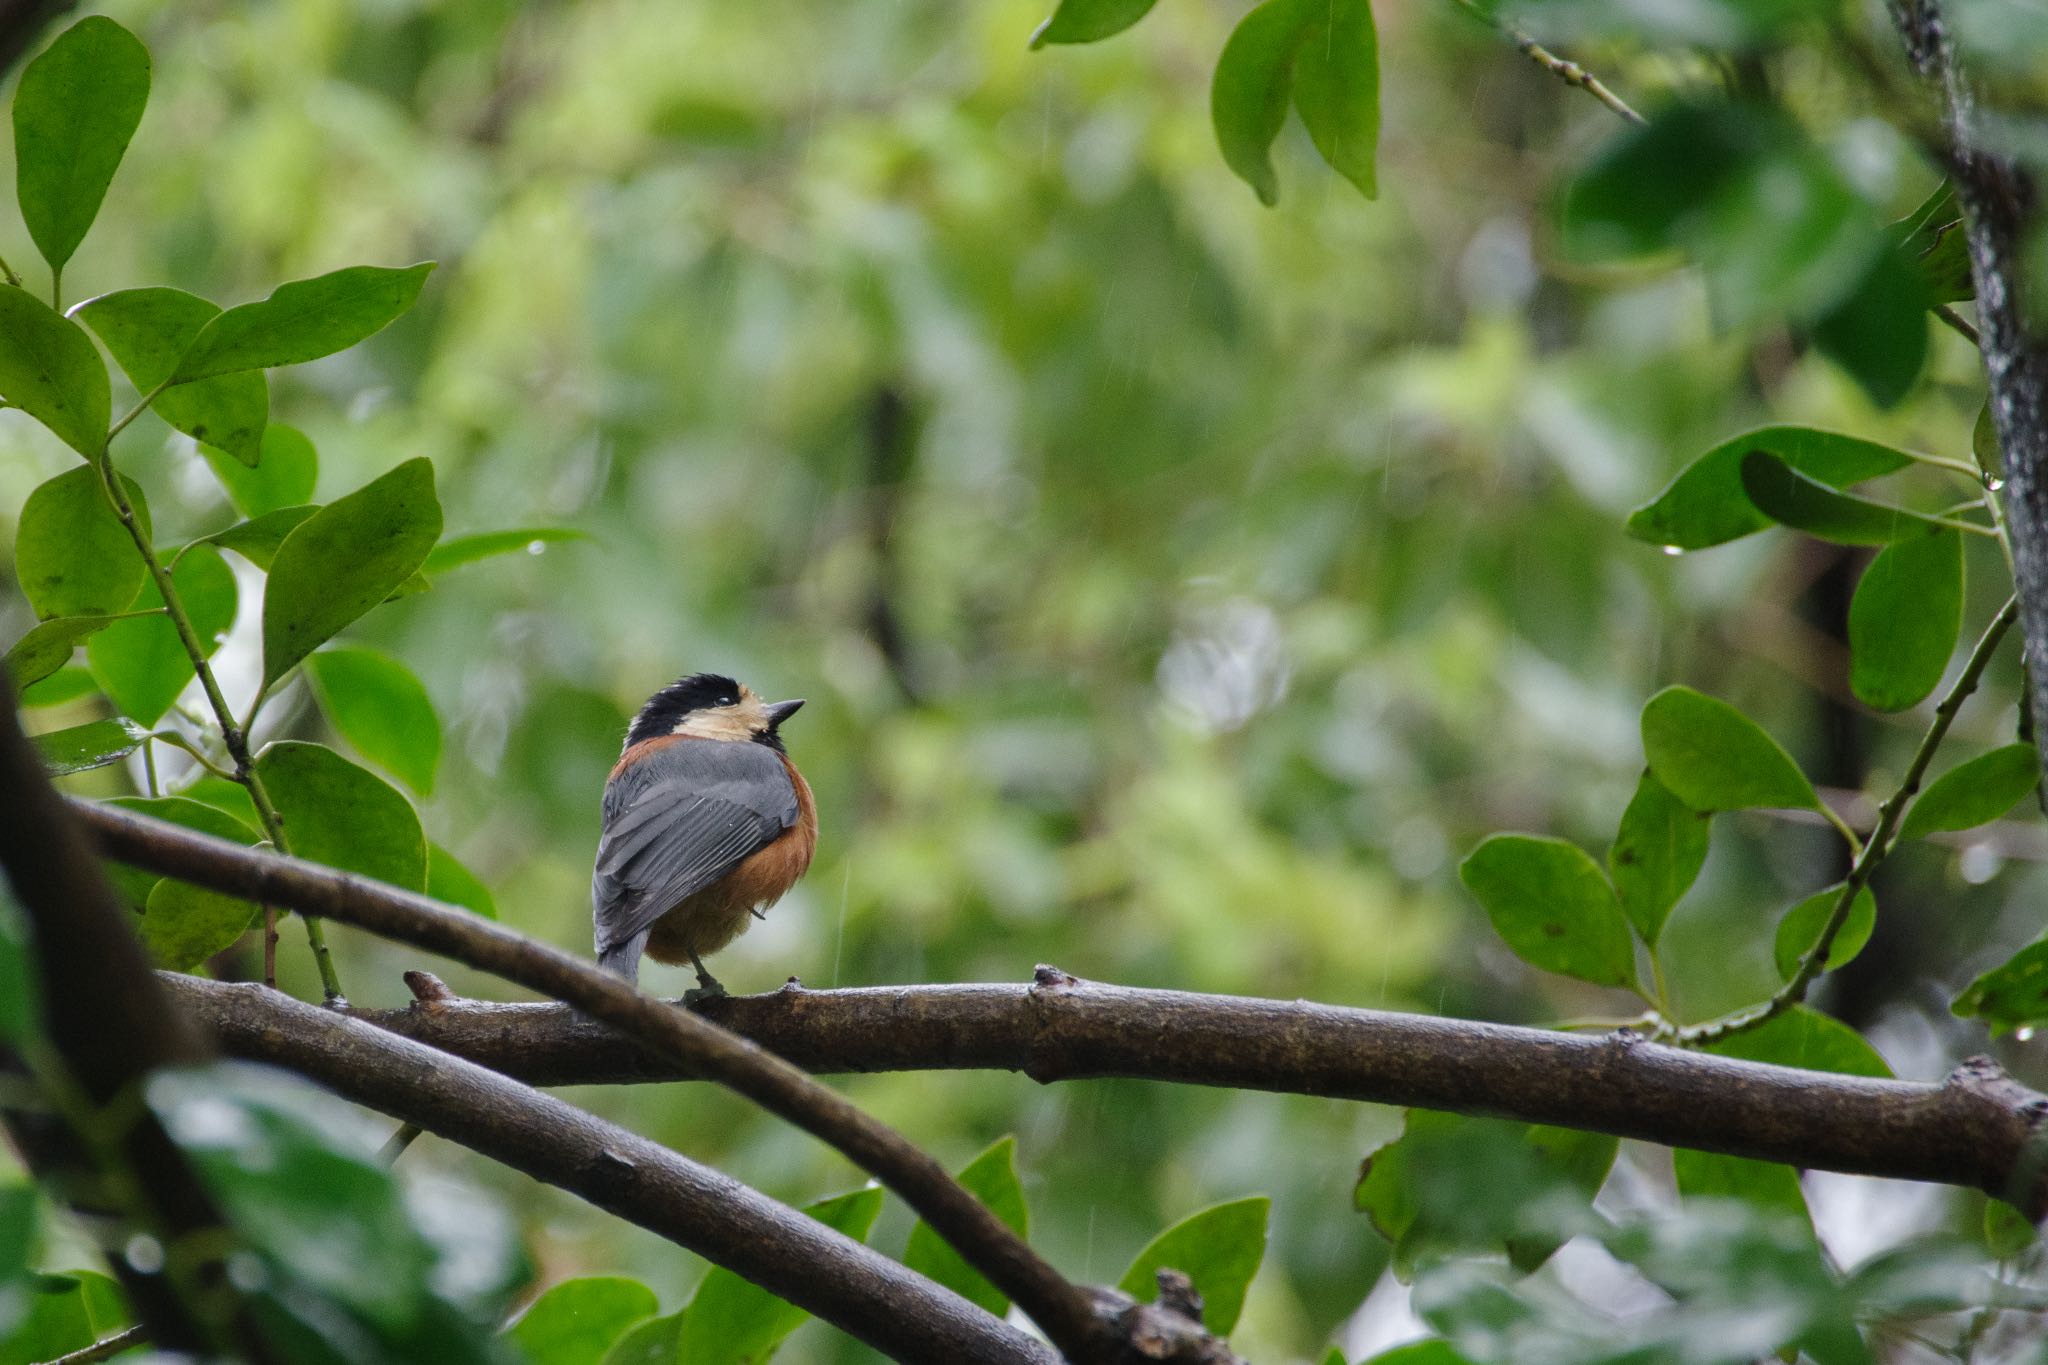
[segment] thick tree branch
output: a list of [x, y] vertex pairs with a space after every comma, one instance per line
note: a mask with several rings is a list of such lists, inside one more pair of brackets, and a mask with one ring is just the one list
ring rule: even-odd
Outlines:
[[348, 1098], [470, 1148], [668, 1239], [753, 1281], [896, 1359], [936, 1363], [1049, 1365], [1058, 1359], [1050, 1348], [901, 1265], [725, 1175], [490, 1070], [257, 985], [231, 985], [165, 975], [173, 997], [212, 1026], [230, 1053], [291, 1069]]
[[[327, 918], [458, 960], [579, 1008], [692, 1073], [717, 1081], [831, 1144], [895, 1192], [1038, 1325], [1071, 1361], [1125, 1360], [1133, 1347], [1121, 1309], [1065, 1279], [925, 1152], [798, 1068], [718, 1025], [648, 996], [582, 959], [421, 895], [277, 854], [263, 853], [104, 805], [74, 800], [71, 808], [92, 830], [109, 856], [205, 887]], [[1208, 1350], [1202, 1342], [1189, 1342], [1184, 1359]]]
[[[1043, 967], [1032, 985], [980, 984], [808, 991], [793, 984], [771, 994], [728, 998], [702, 1007], [721, 1023], [809, 1070], [828, 1073], [964, 1069], [1020, 1070], [1038, 1081], [1119, 1077], [1315, 1095], [1515, 1118], [1823, 1169], [1969, 1186], [2007, 1198], [2038, 1217], [2048, 1213], [2037, 1150], [2048, 1099], [2009, 1080], [1989, 1061], [1975, 1058], [1940, 1084], [1865, 1079], [1726, 1059], [1617, 1034], [1600, 1037], [1318, 1004], [1127, 988], [1086, 981]], [[560, 1005], [494, 1004], [435, 994], [404, 1010], [353, 1010], [353, 1017], [537, 1085], [675, 1081], [693, 1075], [643, 1051], [613, 1030]]]
[[1941, 0], [1892, 0], [1892, 14], [1913, 68], [1940, 93], [1949, 144], [1948, 164], [1958, 200], [1964, 209], [1990, 407], [2004, 466], [2006, 514], [2026, 640], [2031, 710], [2040, 736], [2048, 738], [2048, 638], [2048, 339], [2029, 326], [2022, 286], [2027, 274], [2026, 252], [2039, 212], [2038, 186], [2014, 157], [1978, 146], [1975, 99], [1952, 46]]

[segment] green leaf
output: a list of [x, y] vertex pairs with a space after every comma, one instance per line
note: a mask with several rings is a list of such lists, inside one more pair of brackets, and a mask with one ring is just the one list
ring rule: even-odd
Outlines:
[[1919, 274], [1907, 263], [1888, 253], [1875, 256], [1857, 285], [1813, 325], [1812, 336], [1817, 347], [1847, 371], [1879, 408], [1892, 408], [1911, 391], [1924, 366], [1929, 347], [1927, 310], [1932, 302]]
[[1270, 158], [1271, 147], [1285, 121], [1292, 88], [1295, 58], [1307, 32], [1308, 6], [1303, 0], [1266, 0], [1244, 16], [1230, 36], [1218, 60], [1211, 89], [1211, 113], [1221, 152], [1228, 167], [1251, 186], [1267, 207], [1278, 202], [1278, 180]]
[[247, 790], [239, 784], [224, 778], [202, 773], [179, 791], [180, 796], [227, 812], [253, 828], [261, 825], [262, 821]]
[[1053, 14], [1042, 23], [1030, 38], [1030, 48], [1037, 49], [1049, 44], [1075, 44], [1099, 41], [1133, 26], [1149, 12], [1157, 0], [1059, 0]]
[[53, 776], [63, 776], [111, 764], [125, 758], [151, 736], [152, 731], [124, 717], [114, 717], [42, 734], [32, 737], [48, 773]]
[[27, 1365], [55, 1360], [123, 1330], [133, 1321], [119, 1287], [110, 1277], [85, 1269], [57, 1275], [34, 1275], [22, 1288], [28, 1295], [26, 1320], [0, 1343], [0, 1365]]
[[1653, 544], [1687, 550], [1706, 548], [1769, 528], [1773, 522], [1750, 501], [1742, 483], [1742, 461], [1749, 452], [1762, 450], [1777, 456], [1791, 467], [1827, 485], [1842, 487], [1895, 472], [1913, 462], [1905, 452], [1843, 434], [1797, 426], [1768, 426], [1722, 442], [1690, 463], [1653, 501], [1631, 513], [1626, 526], [1632, 536]]
[[[1839, 884], [1823, 890], [1793, 906], [1780, 921], [1774, 942], [1774, 959], [1781, 978], [1790, 981], [1802, 960], [1812, 951], [1843, 890]], [[1867, 944], [1874, 929], [1877, 908], [1874, 894], [1866, 887], [1858, 891], [1848, 915], [1830, 947], [1824, 970], [1832, 971], [1854, 959]]]
[[1626, 915], [1646, 944], [1654, 948], [1668, 914], [1696, 880], [1710, 848], [1710, 819], [1683, 803], [1646, 769], [1624, 814], [1608, 858], [1609, 873]]
[[319, 506], [311, 504], [278, 508], [204, 538], [208, 542], [236, 552], [260, 569], [269, 571], [284, 541], [293, 530], [320, 510]]
[[291, 854], [418, 891], [424, 891], [426, 848], [418, 817], [403, 795], [380, 779], [322, 745], [283, 740], [266, 746], [254, 766], [282, 819]]
[[201, 453], [238, 511], [246, 518], [259, 518], [279, 510], [309, 504], [317, 479], [317, 454], [310, 440], [297, 430], [279, 423], [264, 428], [260, 444], [261, 460], [244, 463], [228, 457], [210, 445], [201, 445]]
[[466, 908], [484, 918], [494, 920], [498, 917], [494, 900], [487, 886], [447, 850], [438, 844], [429, 842], [427, 853], [427, 872], [426, 893], [434, 899]]
[[17, 163], [17, 189], [21, 212], [33, 240], [52, 269], [61, 270], [89, 230], [142, 115], [149, 94], [151, 66], [147, 50], [133, 35], [112, 20], [94, 15], [72, 26], [25, 68], [16, 93], [13, 112]]
[[1293, 100], [1317, 149], [1332, 168], [1352, 182], [1369, 199], [1376, 199], [1376, 153], [1380, 122], [1378, 53], [1374, 17], [1368, 0], [1317, 0], [1308, 7], [1307, 23], [1295, 63]]
[[[767, 1360], [782, 1341], [810, 1315], [728, 1270], [714, 1267], [700, 1284], [682, 1316], [680, 1349], [672, 1358], [676, 1365], [756, 1365]], [[872, 1186], [806, 1205], [803, 1212], [852, 1239], [864, 1242], [882, 1205], [882, 1191]]]
[[[134, 542], [108, 502], [96, 470], [84, 466], [63, 473], [33, 489], [22, 509], [15, 539], [15, 572], [24, 594], [42, 619], [124, 613], [149, 576]], [[145, 534], [151, 529], [147, 507], [139, 486], [120, 475], [131, 504]]]
[[2041, 780], [2041, 760], [2033, 744], [2020, 743], [2003, 747], [1956, 766], [1929, 785], [1908, 811], [1898, 837], [1902, 840], [1922, 838], [1934, 833], [1967, 830], [1996, 820], [2035, 789]]
[[1890, 225], [1889, 231], [1897, 241], [1897, 258], [1912, 264], [1931, 303], [1950, 303], [1974, 298], [1974, 285], [1968, 253], [1966, 227], [1951, 182], [1944, 180], [1910, 215]]
[[1937, 687], [1955, 649], [1963, 615], [1964, 565], [1961, 533], [1951, 531], [1904, 539], [1883, 549], [1864, 571], [1853, 597], [1848, 622], [1851, 657], [1850, 682], [1853, 693], [1868, 705], [1886, 711], [1903, 710], [1919, 703]]
[[1810, 1216], [1796, 1170], [1784, 1164], [1681, 1148], [1673, 1150], [1674, 1181], [1681, 1196], [1689, 1199], [1708, 1198], [1736, 1199], [1805, 1220]]
[[[1428, 1339], [1396, 1347], [1365, 1360], [1359, 1365], [1473, 1365], [1469, 1358], [1459, 1353], [1449, 1342], [1439, 1339]], [[1342, 1365], [1341, 1354], [1334, 1365]]]
[[1704, 1050], [1724, 1057], [1873, 1078], [1888, 1078], [1893, 1074], [1883, 1059], [1859, 1033], [1842, 1022], [1804, 1006], [1795, 1006], [1764, 1024], [1707, 1045]]
[[536, 555], [542, 553], [546, 544], [587, 539], [583, 532], [566, 528], [538, 527], [480, 533], [451, 538], [438, 544], [427, 557], [422, 567], [423, 573], [433, 576], [491, 557], [521, 551]]
[[307, 674], [320, 705], [335, 730], [363, 755], [398, 778], [422, 797], [431, 793], [442, 745], [439, 721], [424, 687], [404, 664], [380, 651], [351, 647], [322, 650], [305, 659]]
[[2002, 964], [1980, 975], [1952, 1002], [1952, 1012], [1959, 1017], [1983, 1019], [1996, 1035], [2036, 1026], [2048, 1018], [2048, 939], [2028, 944]]
[[1460, 879], [1487, 913], [1497, 933], [1517, 955], [1536, 966], [1600, 985], [1626, 987], [1635, 981], [1633, 942], [1622, 906], [1596, 862], [1576, 845], [1554, 838], [1503, 833], [1487, 838], [1459, 865]]
[[1791, 757], [1765, 732], [1733, 706], [1685, 687], [1674, 686], [1657, 693], [1644, 707], [1641, 718], [1642, 737], [1650, 769], [1663, 785], [1694, 810], [1708, 812], [1756, 808], [1819, 808], [1819, 797]]
[[23, 689], [21, 696], [22, 706], [30, 708], [62, 705], [97, 693], [97, 685], [87, 670], [81, 666], [65, 666], [42, 680]]
[[1756, 449], [1743, 456], [1741, 467], [1743, 489], [1754, 506], [1774, 521], [1833, 543], [1856, 545], [1888, 545], [1905, 537], [1943, 530], [1944, 522], [1924, 514], [1839, 491], [1799, 472], [1771, 453]]
[[[147, 393], [170, 377], [179, 358], [206, 324], [221, 311], [216, 305], [191, 293], [166, 287], [149, 287], [113, 292], [78, 305], [71, 311], [97, 334], [139, 392]], [[169, 425], [203, 443], [225, 450], [243, 465], [257, 465], [269, 408], [268, 384], [261, 372], [216, 377], [170, 388], [156, 396], [151, 407]]]
[[357, 266], [281, 286], [263, 301], [229, 309], [207, 324], [181, 359], [174, 374], [181, 383], [210, 376], [306, 362], [346, 349], [373, 335], [412, 307], [434, 263], [428, 262], [404, 268]]
[[[959, 1253], [922, 1219], [912, 1229], [903, 1260], [904, 1265], [1000, 1317], [1007, 1311], [1009, 1299], [961, 1257]], [[957, 1176], [962, 1185], [1022, 1238], [1028, 1233], [1028, 1214], [1023, 1191], [1014, 1167], [1015, 1137], [1005, 1136], [976, 1157]]]
[[174, 971], [190, 971], [236, 943], [248, 929], [260, 910], [254, 903], [167, 878], [160, 880], [150, 894], [138, 930], [143, 943], [159, 966]]
[[94, 460], [107, 442], [111, 420], [111, 392], [106, 370], [88, 335], [75, 324], [17, 286], [0, 284], [0, 397], [35, 418], [85, 458]]
[[1995, 1198], [1986, 1200], [1983, 1223], [1983, 1232], [1986, 1248], [1994, 1258], [2002, 1260], [2014, 1259], [2033, 1245], [2039, 1236], [2039, 1231], [2026, 1215], [2009, 1203]]
[[[77, 645], [88, 637], [117, 621], [136, 618], [136, 613], [60, 617], [44, 622], [33, 628], [11, 647], [5, 657], [5, 665], [17, 688], [24, 689], [56, 673], [68, 663]], [[141, 615], [156, 615], [159, 609], [152, 609]]]
[[289, 533], [272, 561], [264, 608], [264, 684], [272, 684], [320, 645], [390, 595], [418, 570], [440, 533], [442, 520], [429, 461], [416, 457], [353, 493], [326, 505]]
[[642, 1322], [629, 1329], [602, 1359], [604, 1365], [674, 1365], [678, 1358], [684, 1313], [678, 1312]]
[[1118, 1281], [1116, 1287], [1142, 1302], [1152, 1302], [1159, 1296], [1155, 1272], [1165, 1267], [1188, 1274], [1205, 1305], [1205, 1326], [1215, 1336], [1226, 1337], [1238, 1322], [1247, 1290], [1262, 1261], [1266, 1245], [1270, 1198], [1258, 1196], [1218, 1204], [1197, 1212], [1166, 1229], [1141, 1250]]
[[[1619, 1139], [1611, 1135], [1543, 1125], [1532, 1125], [1525, 1131], [1524, 1142], [1537, 1159], [1552, 1193], [1570, 1190], [1588, 1211], [1605, 1182], [1619, 1153]], [[1533, 1273], [1568, 1240], [1568, 1231], [1555, 1227], [1519, 1228], [1504, 1239], [1511, 1264], [1524, 1273]]]
[[[134, 606], [151, 614], [116, 622], [94, 636], [86, 645], [91, 672], [120, 711], [143, 724], [155, 726], [195, 676], [194, 666], [170, 617], [159, 610], [163, 601], [153, 582], [147, 582]], [[238, 591], [234, 575], [217, 549], [199, 544], [182, 555], [172, 571], [172, 581], [206, 657], [215, 653], [236, 618]]]
[[583, 1277], [560, 1282], [541, 1295], [506, 1332], [530, 1365], [587, 1365], [600, 1360], [633, 1325], [658, 1313], [658, 1301], [653, 1291], [637, 1281], [621, 1277]]

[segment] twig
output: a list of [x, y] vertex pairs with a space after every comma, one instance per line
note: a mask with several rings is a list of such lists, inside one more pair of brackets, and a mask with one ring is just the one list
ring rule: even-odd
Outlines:
[[380, 1150], [379, 1156], [386, 1166], [394, 1165], [409, 1147], [422, 1135], [424, 1130], [416, 1124], [406, 1121], [393, 1134]]
[[238, 1055], [290, 1068], [339, 1093], [554, 1185], [726, 1267], [897, 1359], [916, 1361], [1056, 1365], [1051, 1349], [895, 1262], [750, 1188], [646, 1139], [484, 1068], [260, 987], [166, 977], [174, 998], [215, 1027], [225, 1046]]
[[1522, 53], [1544, 69], [1570, 86], [1584, 90], [1620, 117], [1639, 126], [1647, 126], [1647, 120], [1598, 79], [1577, 63], [1558, 57], [1521, 30], [1505, 24], [1488, 14], [1473, 0], [1455, 0], [1459, 5], [1502, 34]]
[[1978, 329], [1959, 314], [1950, 304], [1942, 303], [1933, 306], [1932, 311], [1936, 317], [1975, 346], [1981, 347], [1981, 339]]
[[[2029, 1106], [2042, 1098], [1971, 1062], [1941, 1085], [1869, 1079], [1737, 1061], [1648, 1042], [1627, 1031], [1602, 1037], [1323, 1004], [1142, 989], [1085, 981], [1042, 967], [1034, 982], [807, 990], [798, 987], [707, 1003], [711, 1017], [796, 1064], [818, 1073], [996, 1069], [1023, 1072], [1041, 1083], [1110, 1077], [1298, 1094], [1509, 1117], [1815, 1168], [1983, 1188], [2039, 1213], [2048, 1212], [2048, 1189], [2021, 1157], [2040, 1122]], [[493, 1003], [450, 998], [406, 1009], [347, 1011], [350, 1016], [537, 1086], [665, 1082], [697, 1078], [700, 1073], [648, 1052], [634, 1040], [564, 1005]], [[229, 1049], [241, 1046], [216, 997], [229, 988], [171, 980], [198, 1018], [220, 1027]]]
[[686, 1010], [676, 1010], [566, 952], [420, 895], [289, 857], [263, 853], [104, 805], [74, 802], [73, 809], [92, 826], [107, 854], [212, 889], [324, 916], [464, 962], [588, 1012], [676, 1063], [727, 1086], [829, 1143], [895, 1191], [968, 1261], [1019, 1306], [1071, 1360], [1093, 1362], [1113, 1352], [1112, 1326], [1089, 1293], [1065, 1279], [926, 1153], [796, 1067]]
[[127, 1349], [150, 1340], [148, 1329], [139, 1324], [50, 1361], [47, 1365], [88, 1365], [109, 1359]]
[[[1989, 661], [2018, 615], [2018, 598], [2009, 598], [1981, 635], [1959, 675], [1939, 703], [1897, 789], [1880, 805], [1876, 826], [1858, 852], [1815, 945], [1805, 954], [1791, 979], [1763, 1004], [1701, 1025], [1668, 1030], [1666, 1037], [1684, 1046], [1702, 1046], [1761, 1025], [1801, 1002], [1814, 979], [1820, 974], [1837, 935], [1847, 921], [1855, 899], [1895, 843], [1895, 835], [1908, 802], [1916, 795], [1933, 758], [1964, 702], [1973, 694]], [[1833, 817], [1839, 828], [1847, 828], [1838, 815]]]

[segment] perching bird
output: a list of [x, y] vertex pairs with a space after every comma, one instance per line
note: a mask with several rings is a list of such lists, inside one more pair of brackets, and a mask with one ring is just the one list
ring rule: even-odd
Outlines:
[[686, 998], [722, 995], [725, 989], [705, 969], [701, 959], [726, 945], [784, 895], [809, 867], [815, 848], [818, 822], [811, 790], [785, 751], [777, 728], [804, 704], [802, 700], [765, 703], [750, 689], [723, 675], [690, 675], [654, 694], [635, 718], [604, 791], [602, 825], [592, 882], [595, 946], [602, 967], [634, 982], [643, 950], [660, 963], [691, 963], [701, 987]]

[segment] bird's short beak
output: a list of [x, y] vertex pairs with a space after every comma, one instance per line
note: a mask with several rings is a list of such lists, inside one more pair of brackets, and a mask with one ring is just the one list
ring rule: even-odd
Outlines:
[[769, 704], [764, 708], [771, 728], [779, 725], [804, 706], [805, 699], [795, 699]]

